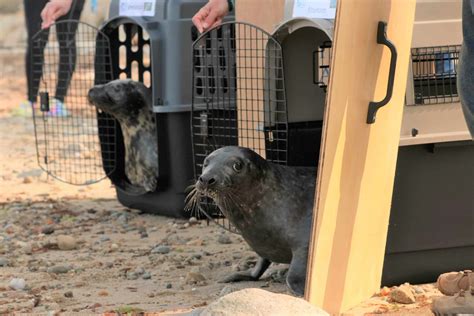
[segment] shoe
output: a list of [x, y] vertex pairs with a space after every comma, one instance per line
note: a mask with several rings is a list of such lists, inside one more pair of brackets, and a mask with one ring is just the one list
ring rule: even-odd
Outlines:
[[66, 108], [65, 104], [61, 101], [57, 99], [53, 99], [51, 103], [50, 104], [50, 110], [48, 114], [49, 116], [56, 117], [66, 117], [70, 116], [69, 113]]
[[12, 110], [11, 112], [12, 116], [21, 117], [32, 117], [33, 113], [34, 102], [33, 104], [32, 102], [27, 100], [28, 101], [23, 101], [19, 106], [19, 107]]
[[453, 315], [474, 315], [474, 297], [471, 289], [467, 290], [462, 290], [457, 294], [453, 296], [445, 296], [433, 299], [433, 302], [431, 307], [432, 311], [436, 316]]
[[465, 270], [460, 272], [454, 272], [444, 273], [439, 276], [437, 282], [437, 287], [442, 294], [446, 295], [451, 296], [463, 290], [468, 290], [471, 285], [474, 289], [474, 273], [470, 270]]

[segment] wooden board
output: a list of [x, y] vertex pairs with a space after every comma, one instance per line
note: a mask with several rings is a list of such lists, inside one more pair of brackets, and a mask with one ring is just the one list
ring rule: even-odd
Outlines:
[[[333, 314], [339, 314], [374, 294], [380, 286], [383, 263], [403, 108], [415, 6], [415, 0], [338, 0], [335, 34], [334, 51], [326, 111], [324, 120], [322, 152], [316, 193], [314, 222], [309, 259], [306, 297], [309, 301]], [[390, 54], [388, 48], [376, 43], [378, 21], [386, 21], [388, 38], [395, 44], [398, 52], [398, 60], [393, 95], [388, 105], [378, 111], [376, 123], [371, 125], [366, 123], [369, 102], [382, 100], [386, 93], [389, 72]]]
[[281, 23], [284, 17], [285, 0], [236, 0], [236, 21], [250, 23], [259, 27], [271, 34], [279, 23]]

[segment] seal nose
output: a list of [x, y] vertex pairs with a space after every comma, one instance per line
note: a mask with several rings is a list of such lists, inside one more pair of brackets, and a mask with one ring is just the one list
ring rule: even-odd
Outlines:
[[200, 184], [203, 188], [209, 188], [213, 186], [216, 182], [216, 179], [212, 177], [199, 176], [198, 180]]

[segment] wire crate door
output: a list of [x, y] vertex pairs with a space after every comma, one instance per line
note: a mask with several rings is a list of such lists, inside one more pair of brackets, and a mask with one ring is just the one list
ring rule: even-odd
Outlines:
[[[44, 29], [34, 36], [30, 53], [30, 70], [33, 75], [32, 84], [38, 97], [33, 106], [33, 112], [38, 160], [40, 167], [53, 177], [64, 182], [77, 185], [90, 184], [104, 179], [107, 175], [104, 170], [110, 173], [115, 169], [115, 120], [104, 113], [98, 113], [95, 107], [89, 104], [88, 91], [96, 84], [100, 84], [110, 81], [112, 77], [109, 38], [94, 27], [78, 21], [66, 20], [57, 22], [48, 29]], [[108, 141], [102, 144], [99, 140], [99, 125], [101, 134], [106, 134]]]
[[198, 38], [193, 45], [194, 62], [193, 79], [193, 108], [192, 123], [193, 139], [196, 168], [196, 176], [200, 175], [203, 160], [210, 152], [221, 147], [233, 145], [251, 148], [269, 161], [283, 164], [287, 164], [287, 119], [286, 98], [284, 88], [283, 55], [280, 43], [263, 30], [248, 23], [230, 22], [208, 31]]

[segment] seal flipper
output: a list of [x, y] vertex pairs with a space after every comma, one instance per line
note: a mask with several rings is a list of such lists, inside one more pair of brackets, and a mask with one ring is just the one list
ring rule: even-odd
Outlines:
[[219, 283], [227, 283], [243, 281], [255, 281], [259, 279], [267, 269], [272, 262], [267, 259], [260, 257], [259, 258], [254, 268], [245, 271], [234, 273], [230, 275], [219, 281]]
[[304, 295], [306, 276], [306, 272], [308, 256], [308, 249], [307, 248], [303, 249], [300, 249], [293, 252], [293, 256], [290, 265], [287, 277], [286, 282], [288, 286], [293, 293], [298, 296], [302, 296]]

